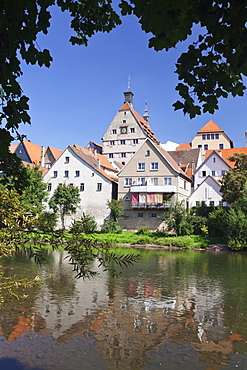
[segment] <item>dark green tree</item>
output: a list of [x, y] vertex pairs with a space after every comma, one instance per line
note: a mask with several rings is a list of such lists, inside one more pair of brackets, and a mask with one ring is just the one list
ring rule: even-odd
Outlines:
[[62, 228], [63, 230], [65, 227], [65, 215], [69, 215], [75, 213], [80, 202], [80, 195], [78, 187], [72, 186], [74, 185], [59, 184], [50, 200], [49, 201], [49, 206], [55, 213], [59, 212], [61, 220]]
[[237, 201], [243, 196], [244, 190], [244, 186], [247, 180], [247, 154], [237, 153], [227, 159], [231, 160], [229, 161], [235, 162], [235, 167], [230, 169], [224, 176], [221, 182], [221, 188], [220, 190], [222, 194], [222, 199], [228, 203], [233, 205]]
[[110, 208], [111, 212], [111, 219], [112, 217], [114, 221], [117, 222], [117, 219], [123, 214], [122, 199], [116, 200], [118, 199], [112, 199], [112, 200], [107, 202], [107, 206]]

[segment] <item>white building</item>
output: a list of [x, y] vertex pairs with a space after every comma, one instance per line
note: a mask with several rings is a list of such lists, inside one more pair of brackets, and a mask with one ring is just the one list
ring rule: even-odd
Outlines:
[[[109, 217], [110, 211], [107, 206], [107, 202], [117, 197], [117, 180], [115, 176], [118, 171], [112, 167], [108, 160], [101, 154], [91, 152], [89, 150], [76, 145], [68, 146], [67, 148], [44, 176], [44, 181], [48, 184], [49, 198], [50, 199], [58, 185], [59, 184], [70, 184], [79, 188], [81, 200], [77, 213], [73, 215], [65, 217], [65, 225], [67, 229], [71, 224], [73, 219], [79, 219], [83, 213], [92, 215], [95, 219], [98, 225], [101, 226], [105, 219]], [[62, 227], [59, 220], [58, 228]]]

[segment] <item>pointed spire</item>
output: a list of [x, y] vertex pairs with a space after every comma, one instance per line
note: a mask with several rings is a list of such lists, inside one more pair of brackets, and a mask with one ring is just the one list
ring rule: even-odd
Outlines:
[[145, 108], [143, 117], [146, 122], [148, 123], [149, 122], [149, 118], [150, 118], [148, 113], [147, 100], [145, 103]]
[[128, 102], [131, 108], [133, 107], [133, 98], [134, 94], [131, 92], [130, 83], [131, 79], [129, 75], [128, 77], [128, 85], [127, 90], [128, 91], [124, 92], [124, 103]]

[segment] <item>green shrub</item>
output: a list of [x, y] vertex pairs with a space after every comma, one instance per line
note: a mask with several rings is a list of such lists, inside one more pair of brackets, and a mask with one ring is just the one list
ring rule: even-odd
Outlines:
[[227, 244], [228, 247], [233, 250], [239, 250], [247, 247], [247, 245], [246, 241], [241, 240], [237, 238], [235, 239], [230, 239]]
[[97, 224], [93, 216], [83, 213], [82, 218], [81, 216], [80, 220], [74, 220], [70, 228], [70, 232], [75, 233], [80, 233], [91, 234], [97, 231]]
[[150, 237], [146, 235], [142, 235], [138, 237], [135, 243], [138, 244], [152, 244], [153, 239]]
[[46, 212], [42, 212], [39, 216], [37, 220], [37, 229], [44, 232], [50, 232], [54, 231], [55, 228], [57, 223], [58, 216], [54, 213]]
[[112, 219], [108, 220], [104, 220], [104, 223], [101, 229], [101, 232], [104, 233], [111, 233], [118, 234], [122, 233], [122, 229], [117, 223], [117, 222]]
[[150, 231], [148, 227], [141, 227], [141, 229], [140, 227], [136, 233], [138, 235], [148, 235]]

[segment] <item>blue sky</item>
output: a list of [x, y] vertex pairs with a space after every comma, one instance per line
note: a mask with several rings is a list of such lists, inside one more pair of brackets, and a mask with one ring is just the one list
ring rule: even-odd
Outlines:
[[178, 78], [174, 72], [176, 60], [182, 51], [186, 50], [186, 46], [182, 44], [168, 52], [163, 51], [157, 52], [148, 48], [148, 40], [150, 36], [144, 33], [136, 19], [132, 16], [124, 17], [123, 24], [109, 33], [100, 33], [90, 39], [88, 47], [80, 46], [72, 46], [69, 42], [69, 38], [73, 33], [69, 26], [70, 21], [68, 16], [55, 7], [48, 35], [39, 37], [38, 42], [41, 49], [48, 48], [54, 60], [50, 68], [22, 64], [24, 74], [21, 78], [20, 82], [25, 94], [30, 98], [29, 102], [32, 125], [22, 125], [20, 131], [27, 135], [27, 139], [39, 145], [56, 147], [63, 150], [69, 145], [76, 144], [84, 146], [91, 140], [101, 143], [101, 138], [120, 107], [123, 105], [123, 93], [127, 88], [128, 76], [131, 75], [131, 89], [134, 94], [134, 108], [139, 114], [143, 115], [146, 100], [147, 101], [151, 127], [158, 139], [163, 143], [169, 140], [179, 143], [190, 142], [199, 129], [212, 119], [220, 126], [233, 141], [235, 147], [241, 147], [246, 145], [245, 134], [247, 130], [246, 119], [246, 97], [220, 99], [220, 109], [213, 115], [205, 114], [191, 120], [179, 111], [174, 112], [172, 104], [180, 98], [175, 90]]

